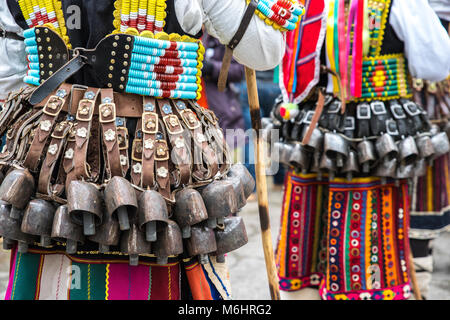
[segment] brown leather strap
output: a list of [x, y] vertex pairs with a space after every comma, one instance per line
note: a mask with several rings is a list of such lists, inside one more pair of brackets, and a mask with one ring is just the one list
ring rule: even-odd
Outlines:
[[133, 184], [137, 186], [141, 186], [142, 168], [142, 155], [143, 151], [142, 132], [142, 121], [140, 118], [137, 123], [134, 138], [132, 143], [131, 160], [131, 177]]
[[126, 119], [121, 117], [116, 117], [116, 123], [117, 137], [120, 156], [120, 163], [122, 168], [123, 176], [126, 176], [130, 167], [129, 160], [128, 152], [129, 146], [129, 139], [128, 130], [126, 126]]
[[51, 181], [56, 163], [60, 156], [64, 148], [67, 137], [73, 125], [71, 122], [66, 121], [62, 121], [56, 125], [54, 130], [51, 136], [52, 138], [49, 145], [45, 159], [41, 167], [38, 184], [38, 193], [45, 194], [51, 196], [57, 196], [61, 195], [64, 189], [64, 184], [58, 184], [52, 185]]
[[322, 113], [324, 107], [325, 99], [322, 90], [319, 90], [318, 95], [319, 93], [317, 105], [312, 119], [307, 131], [302, 142], [302, 146], [308, 143], [313, 131], [315, 128]]
[[162, 120], [159, 118], [159, 130], [156, 136], [155, 147], [155, 153], [154, 157], [155, 159], [156, 181], [158, 186], [158, 190], [161, 195], [166, 199], [173, 202], [174, 201], [173, 196], [171, 193], [169, 164], [170, 154], [168, 144], [166, 138], [166, 134], [164, 125]]
[[189, 184], [191, 175], [191, 159], [189, 151], [188, 151], [185, 139], [183, 135], [184, 129], [178, 117], [173, 111], [176, 110], [176, 106], [166, 99], [156, 100], [166, 129], [168, 139], [170, 142], [172, 147], [171, 160], [172, 164], [176, 166], [178, 171], [177, 176], [176, 186]]
[[[196, 180], [201, 181], [210, 179], [214, 177], [218, 171], [218, 161], [216, 155], [214, 151], [209, 144], [206, 136], [206, 132], [203, 132], [202, 125], [196, 125], [194, 129], [191, 130], [192, 137], [194, 142], [193, 146], [194, 160], [194, 171], [192, 175]], [[196, 106], [192, 101], [188, 101], [189, 105], [197, 112], [197, 116], [201, 116], [205, 109]], [[195, 120], [192, 116], [190, 120]], [[196, 121], [199, 121], [196, 116]], [[207, 164], [205, 169], [204, 164]]]
[[91, 164], [87, 161], [89, 142], [91, 136], [96, 128], [92, 128], [94, 113], [94, 111], [97, 106], [97, 100], [100, 89], [91, 87], [86, 90], [84, 97], [80, 102], [76, 114], [77, 125], [75, 139], [74, 168], [76, 179], [91, 179]]
[[144, 96], [143, 99], [144, 111], [142, 115], [143, 147], [144, 148], [142, 162], [143, 169], [142, 172], [142, 186], [145, 188], [153, 188], [156, 186], [155, 173], [155, 165], [154, 160], [155, 148], [156, 134], [158, 131], [159, 121], [159, 117], [156, 111], [156, 104], [154, 98]]
[[68, 97], [70, 90], [70, 84], [62, 84], [59, 89], [55, 91], [46, 103], [43, 109], [43, 114], [41, 118], [39, 127], [36, 129], [34, 138], [24, 162], [24, 166], [30, 170], [35, 171], [37, 170], [42, 157], [44, 148], [51, 133], [54, 125], [63, 107], [68, 105]]
[[103, 142], [106, 159], [108, 175], [109, 177], [118, 176], [123, 176], [122, 167], [120, 161], [120, 156], [119, 145], [117, 141], [116, 116], [116, 106], [114, 102], [113, 89], [101, 89], [101, 101], [102, 103], [99, 107], [99, 121], [101, 125]]
[[258, 4], [256, 0], [251, 0], [246, 10], [236, 33], [230, 41], [226, 48], [219, 76], [218, 83], [218, 87], [219, 91], [224, 91], [227, 82], [228, 72], [231, 62], [233, 51], [237, 46], [240, 42], [245, 33], [252, 18], [256, 9]]

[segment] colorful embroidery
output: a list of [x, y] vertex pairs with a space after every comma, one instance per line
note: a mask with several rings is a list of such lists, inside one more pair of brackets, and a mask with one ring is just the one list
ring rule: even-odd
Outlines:
[[325, 185], [317, 181], [316, 175], [304, 175], [291, 172], [287, 176], [286, 180], [285, 205], [281, 219], [281, 237], [278, 242], [276, 253], [276, 261], [278, 268], [280, 280], [280, 288], [287, 291], [298, 290], [307, 286], [318, 286], [321, 278], [320, 274], [324, 272], [325, 268], [325, 260], [326, 252], [324, 238], [326, 231], [326, 224], [324, 219], [326, 215], [327, 191]]
[[[260, 18], [267, 24], [273, 26], [274, 29], [282, 31], [282, 32], [294, 30], [305, 11], [304, 6], [296, 1], [290, 0], [260, 0], [257, 5], [257, 10], [256, 8], [255, 14]], [[248, 5], [250, 2], [250, 0], [246, 0]]]

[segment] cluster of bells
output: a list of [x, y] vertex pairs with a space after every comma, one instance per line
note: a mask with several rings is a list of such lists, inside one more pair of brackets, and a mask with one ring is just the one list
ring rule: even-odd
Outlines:
[[[425, 175], [427, 166], [432, 164], [433, 160], [450, 152], [450, 122], [441, 128], [435, 124], [430, 125], [430, 131], [423, 133], [418, 133], [404, 137], [394, 136], [386, 132], [370, 139], [348, 139], [343, 133], [327, 130], [319, 126], [315, 127], [308, 142], [301, 144], [310, 126], [310, 121], [303, 122], [299, 125], [290, 126], [290, 132], [286, 133], [284, 126], [288, 121], [274, 115], [277, 110], [273, 110], [270, 118], [262, 118], [263, 132], [263, 139], [272, 146], [271, 153], [279, 156], [279, 163], [295, 168], [303, 173], [312, 172], [318, 174], [318, 179], [322, 179], [324, 174], [328, 174], [330, 180], [334, 179], [336, 175], [341, 175], [350, 180], [356, 175], [368, 175], [380, 177], [384, 185], [388, 178], [399, 179], [406, 179]], [[272, 130], [279, 130], [281, 136], [279, 140], [273, 141]], [[396, 124], [394, 120], [389, 124], [393, 124], [395, 129]]]
[[27, 169], [14, 169], [7, 174], [0, 187], [0, 234], [3, 238], [4, 249], [11, 249], [17, 241], [18, 252], [27, 252], [29, 245], [37, 244], [43, 247], [50, 247], [53, 241], [65, 244], [67, 254], [76, 254], [78, 245], [83, 245], [87, 240], [98, 244], [99, 252], [104, 253], [110, 252], [110, 246], [120, 246], [120, 252], [129, 256], [129, 265], [138, 265], [139, 255], [152, 254], [156, 256], [158, 264], [166, 264], [169, 257], [184, 254], [193, 257], [198, 256], [199, 262], [203, 264], [208, 262], [208, 255], [216, 256], [218, 262], [224, 262], [224, 255], [246, 244], [248, 240], [243, 219], [235, 214], [243, 207], [256, 186], [254, 180], [243, 164], [234, 164], [224, 180], [216, 180], [205, 186], [197, 189], [187, 188], [177, 192], [175, 205], [168, 207], [165, 200], [158, 192], [151, 190], [138, 191], [123, 177], [112, 177], [102, 191], [96, 185], [82, 181], [72, 181], [66, 191], [68, 204], [56, 206], [47, 200], [34, 198], [35, 186], [33, 177]]

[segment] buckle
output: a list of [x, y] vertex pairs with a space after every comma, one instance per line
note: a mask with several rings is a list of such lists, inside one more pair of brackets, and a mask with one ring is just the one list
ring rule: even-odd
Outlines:
[[156, 149], [154, 156], [155, 161], [164, 161], [169, 160], [169, 149], [166, 141], [164, 140], [159, 140], [159, 139], [155, 141], [155, 151]]
[[330, 104], [328, 108], [327, 113], [331, 113], [333, 114], [338, 113], [341, 108], [342, 103], [339, 101], [335, 100], [334, 102]]
[[405, 103], [404, 102], [403, 106], [405, 110], [409, 115], [413, 117], [418, 115], [422, 113], [422, 112], [418, 106], [414, 102], [410, 101], [409, 101]]
[[104, 103], [99, 106], [99, 121], [100, 123], [104, 123], [115, 122], [116, 116], [116, 107], [114, 103]]
[[119, 150], [128, 150], [129, 148], [128, 133], [128, 129], [125, 127], [117, 127], [116, 130], [117, 138], [119, 145]]
[[406, 115], [402, 106], [396, 103], [397, 104], [392, 104], [390, 107], [392, 113], [395, 119], [405, 119], [406, 117]]
[[351, 116], [347, 116], [345, 119], [344, 128], [344, 130], [355, 130], [355, 118]]
[[191, 130], [197, 129], [197, 128], [201, 127], [201, 124], [196, 115], [192, 110], [188, 109], [184, 110], [179, 111], [181, 116], [187, 127]]
[[369, 105], [370, 104], [364, 103], [363, 104], [359, 104], [357, 107], [357, 119], [370, 119], [371, 117], [371, 109]]
[[375, 101], [370, 104], [372, 112], [376, 115], [382, 115], [387, 113], [386, 109], [385, 104], [379, 101]]
[[59, 139], [63, 139], [68, 135], [71, 130], [73, 126], [73, 124], [69, 122], [63, 121], [55, 126], [55, 128], [52, 133], [51, 136], [53, 138]]
[[314, 115], [315, 111], [309, 110], [311, 111], [307, 111], [306, 116], [305, 114], [303, 121], [302, 119], [302, 123], [309, 124], [310, 124]]
[[0, 29], [0, 37], [2, 38], [6, 38], [6, 31], [2, 29]]
[[65, 99], [61, 98], [60, 96], [54, 95], [50, 97], [43, 109], [43, 112], [48, 115], [55, 117], [59, 114], [65, 102]]
[[92, 100], [86, 99], [82, 99], [79, 103], [79, 104], [76, 115], [76, 120], [81, 121], [91, 121], [94, 113], [94, 101]]
[[385, 121], [386, 127], [386, 133], [392, 136], [394, 136], [399, 135], [398, 126], [397, 128], [397, 124], [394, 119], [389, 119]]
[[[131, 156], [132, 160], [140, 162], [142, 161], [142, 157], [143, 147], [142, 139], [134, 139], [133, 142]], [[140, 158], [139, 156], [140, 153]]]
[[[163, 120], [166, 126], [168, 132], [173, 135], [176, 134], [180, 134], [183, 132], [183, 128], [177, 116], [176, 116], [172, 114], [163, 117]], [[177, 128], [178, 126], [178, 130]]]
[[158, 132], [159, 124], [158, 118], [158, 114], [153, 112], [144, 112], [142, 115], [142, 130], [144, 133], [151, 134], [155, 134]]

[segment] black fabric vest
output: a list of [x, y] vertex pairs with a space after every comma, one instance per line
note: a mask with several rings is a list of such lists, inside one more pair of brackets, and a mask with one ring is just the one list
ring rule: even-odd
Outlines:
[[[88, 49], [93, 49], [106, 36], [114, 30], [113, 23], [114, 0], [62, 0], [62, 7], [65, 17], [68, 35], [73, 48], [81, 47]], [[166, 19], [166, 24], [164, 31], [168, 33], [177, 33], [181, 35], [186, 35], [179, 23], [175, 13], [174, 0], [167, 0]], [[84, 67], [67, 82], [96, 87], [101, 86], [90, 72], [89, 68]], [[8, 7], [17, 24], [24, 29], [29, 28], [23, 16], [17, 0], [7, 0]], [[74, 17], [77, 12], [80, 12], [79, 28], [75, 23], [75, 27], [69, 28], [73, 23], [68, 24]], [[195, 35], [188, 35], [196, 38], [200, 38], [202, 33]]]

